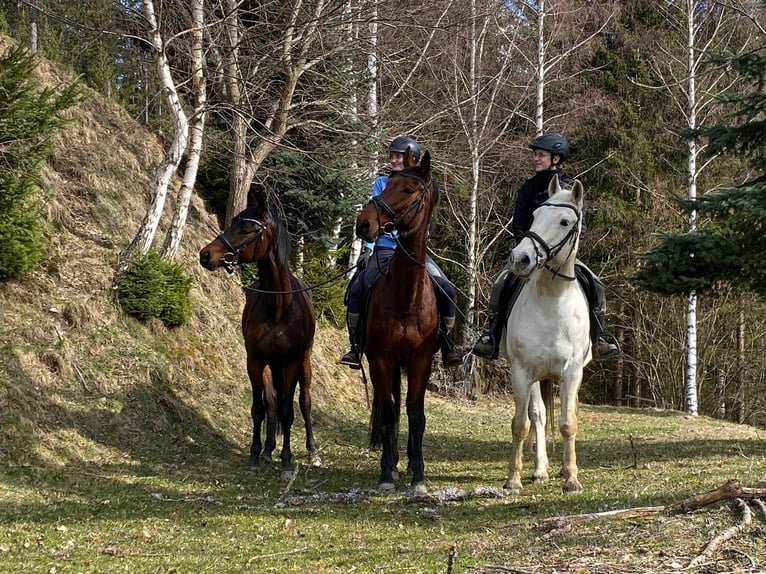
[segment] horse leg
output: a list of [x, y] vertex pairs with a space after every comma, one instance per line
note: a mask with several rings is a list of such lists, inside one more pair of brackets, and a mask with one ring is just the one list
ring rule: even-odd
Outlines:
[[549, 464], [547, 453], [546, 434], [546, 406], [541, 393], [541, 385], [546, 384], [551, 385], [551, 381], [545, 381], [541, 382], [536, 382], [532, 385], [528, 409], [528, 413], [535, 431], [535, 471], [533, 475], [533, 481], [546, 482], [549, 478], [548, 470]]
[[321, 460], [318, 454], [314, 436], [311, 416], [312, 404], [310, 389], [312, 380], [312, 372], [309, 352], [304, 356], [300, 371], [299, 380], [299, 405], [304, 422], [306, 438], [306, 448], [309, 454], [309, 461], [312, 467], [321, 467]]
[[291, 477], [295, 467], [292, 463], [291, 440], [291, 431], [294, 420], [294, 394], [297, 383], [297, 379], [295, 375], [294, 369], [272, 368], [272, 375], [274, 378], [274, 385], [277, 392], [277, 408], [278, 416], [283, 438], [280, 456], [282, 463], [282, 475], [283, 479], [287, 479]]
[[[264, 376], [265, 366], [248, 359], [247, 368], [249, 377], [251, 382], [252, 396], [251, 417], [253, 422], [252, 437], [249, 460], [249, 467], [254, 470], [259, 468], [262, 448], [261, 441], [261, 429], [264, 419], [267, 419], [267, 428], [269, 419], [276, 420], [273, 411], [274, 398], [272, 394], [273, 389], [270, 377]], [[270, 456], [263, 455], [264, 460], [270, 460]], [[268, 430], [267, 432], [267, 449], [268, 447]]]
[[529, 432], [530, 424], [528, 410], [531, 388], [533, 383], [525, 372], [515, 362], [512, 366], [512, 383], [514, 395], [515, 410], [512, 422], [512, 441], [508, 475], [503, 488], [518, 494], [523, 490], [521, 479], [523, 450], [525, 441]]
[[381, 365], [379, 360], [369, 361], [370, 365], [370, 374], [374, 389], [374, 394], [371, 418], [371, 434], [370, 441], [371, 447], [381, 446], [381, 452], [380, 465], [381, 471], [378, 488], [382, 492], [395, 490], [394, 475], [398, 458], [396, 439], [398, 431], [398, 405], [394, 398], [395, 392], [392, 386], [394, 373], [392, 367]]
[[432, 361], [430, 354], [426, 360], [420, 360], [409, 366], [407, 374], [408, 386], [406, 405], [409, 432], [408, 439], [408, 450], [409, 468], [412, 472], [411, 488], [415, 494], [427, 494], [424, 475], [423, 439], [426, 425], [426, 419], [424, 409], [424, 397], [431, 370]]
[[561, 401], [561, 414], [559, 420], [559, 427], [563, 440], [563, 461], [562, 472], [563, 482], [562, 489], [563, 493], [578, 492], [583, 490], [582, 486], [578, 480], [578, 471], [575, 446], [578, 423], [577, 417], [578, 409], [578, 392], [582, 377], [582, 367], [566, 373], [562, 376], [560, 389]]

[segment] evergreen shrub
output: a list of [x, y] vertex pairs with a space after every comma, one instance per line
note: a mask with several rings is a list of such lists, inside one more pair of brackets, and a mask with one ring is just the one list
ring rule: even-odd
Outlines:
[[190, 297], [191, 279], [185, 275], [179, 265], [163, 261], [155, 251], [149, 251], [145, 256], [136, 257], [124, 274], [118, 279], [117, 292], [118, 301], [125, 312], [141, 321], [158, 317], [168, 327], [178, 326], [186, 323], [191, 316], [191, 301]]
[[36, 194], [40, 168], [50, 152], [50, 135], [66, 122], [57, 114], [77, 103], [81, 94], [77, 83], [64, 88], [57, 94], [51, 89], [40, 87], [34, 78], [35, 58], [20, 48], [12, 48], [0, 56], [0, 280], [18, 278], [37, 264], [44, 257], [44, 239], [41, 226], [42, 218]]

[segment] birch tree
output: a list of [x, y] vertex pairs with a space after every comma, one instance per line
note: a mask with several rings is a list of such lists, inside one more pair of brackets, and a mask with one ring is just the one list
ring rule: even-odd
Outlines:
[[202, 153], [206, 114], [206, 81], [203, 45], [205, 17], [204, 4], [203, 0], [191, 0], [192, 24], [191, 36], [192, 40], [191, 53], [192, 59], [191, 95], [194, 100], [194, 110], [190, 121], [191, 125], [183, 179], [177, 195], [173, 218], [160, 254], [163, 259], [169, 260], [176, 256], [181, 242]]
[[[684, 126], [691, 135], [686, 140], [687, 149], [686, 196], [691, 202], [698, 197], [698, 181], [702, 172], [715, 158], [710, 158], [704, 163], [698, 163], [699, 154], [704, 153], [704, 147], [693, 134], [718, 112], [718, 98], [733, 87], [732, 79], [725, 69], [715, 68], [704, 71], [703, 66], [710, 52], [723, 52], [730, 47], [737, 27], [730, 20], [737, 12], [722, 4], [700, 0], [680, 0], [662, 5], [661, 9], [670, 29], [676, 32], [673, 43], [669, 45], [658, 44], [659, 55], [650, 62], [660, 82], [654, 88], [665, 92], [684, 119]], [[696, 289], [687, 294], [686, 317], [686, 365], [684, 377], [685, 401], [686, 412], [694, 417], [698, 414], [697, 347], [697, 311], [698, 301]], [[697, 212], [693, 209], [688, 216], [688, 231], [693, 234], [697, 228]]]
[[170, 180], [177, 170], [188, 142], [188, 120], [182, 105], [170, 67], [166, 51], [166, 44], [159, 27], [153, 0], [144, 0], [142, 8], [148, 27], [150, 46], [153, 51], [163, 93], [166, 99], [173, 124], [173, 133], [168, 151], [155, 172], [155, 177], [149, 206], [136, 235], [127, 248], [120, 253], [117, 268], [117, 277], [126, 270], [134, 256], [146, 254], [152, 245], [160, 222], [167, 196]]

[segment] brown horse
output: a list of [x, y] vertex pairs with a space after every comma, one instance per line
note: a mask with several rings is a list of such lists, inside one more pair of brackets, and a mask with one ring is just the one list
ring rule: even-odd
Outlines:
[[398, 460], [397, 440], [401, 398], [401, 372], [406, 368], [407, 382], [406, 408], [409, 430], [407, 452], [412, 478], [411, 486], [416, 493], [426, 493], [422, 444], [425, 427], [424, 400], [426, 388], [432, 369], [432, 358], [438, 347], [438, 317], [436, 295], [425, 266], [428, 229], [432, 213], [438, 199], [438, 189], [432, 177], [429, 152], [425, 153], [419, 166], [414, 166], [414, 158], [409, 151], [404, 164], [412, 166], [390, 176], [385, 190], [368, 203], [357, 218], [355, 233], [365, 241], [373, 241], [380, 233], [398, 231], [398, 246], [389, 262], [387, 272], [381, 276], [372, 288], [366, 324], [367, 357], [374, 394], [370, 441], [372, 447], [382, 447], [379, 490], [393, 490]]
[[[294, 413], [293, 403], [296, 386], [300, 384], [299, 403], [305, 424], [306, 444], [312, 465], [320, 465], [312, 429], [310, 386], [313, 378], [310, 360], [315, 330], [315, 317], [311, 293], [304, 283], [292, 274], [288, 265], [290, 243], [287, 231], [277, 216], [261, 197], [255, 197], [251, 206], [236, 216], [228, 227], [200, 251], [200, 264], [211, 271], [222, 266], [231, 272], [240, 263], [257, 262], [258, 280], [253, 286], [246, 288], [246, 301], [242, 317], [242, 328], [247, 356], [247, 369], [253, 392], [252, 408], [253, 432], [249, 461], [250, 468], [258, 469], [261, 459], [269, 462], [276, 445], [277, 420], [284, 434], [281, 455], [283, 475], [287, 476], [294, 470], [290, 442]], [[262, 453], [260, 432], [264, 418], [266, 422], [266, 439]]]

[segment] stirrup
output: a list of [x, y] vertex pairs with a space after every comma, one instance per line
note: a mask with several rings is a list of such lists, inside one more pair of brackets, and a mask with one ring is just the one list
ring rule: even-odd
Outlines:
[[351, 348], [340, 360], [340, 364], [345, 365], [352, 369], [357, 370], [361, 369], [361, 360], [359, 355], [355, 348]]
[[471, 352], [475, 355], [490, 360], [498, 359], [498, 350], [491, 335], [486, 333], [484, 335], [480, 336], [474, 345]]
[[452, 349], [446, 350], [442, 349], [442, 363], [444, 367], [452, 367], [462, 365], [462, 358], [458, 352], [454, 348], [450, 348]]
[[616, 358], [622, 356], [622, 352], [618, 345], [610, 343], [603, 339], [599, 338], [596, 343], [595, 348], [595, 354], [597, 359], [601, 359]]

